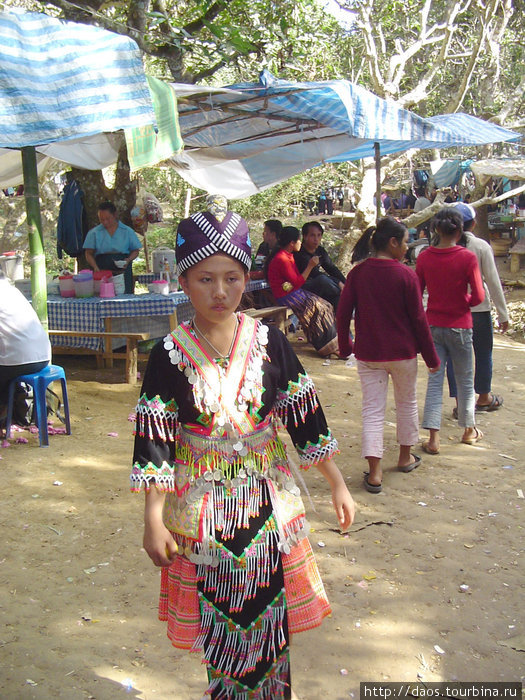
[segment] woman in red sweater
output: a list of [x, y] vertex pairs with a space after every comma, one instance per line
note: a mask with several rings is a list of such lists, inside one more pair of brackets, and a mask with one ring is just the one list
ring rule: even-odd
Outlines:
[[432, 219], [431, 228], [435, 235], [432, 245], [417, 257], [416, 271], [421, 287], [421, 292], [428, 290], [427, 316], [437, 353], [441, 361], [439, 372], [429, 376], [423, 418], [423, 427], [429, 430], [429, 440], [422, 444], [423, 450], [430, 454], [438, 454], [440, 447], [440, 435], [443, 395], [443, 383], [446, 364], [451, 359], [457, 381], [458, 417], [459, 425], [464, 428], [462, 443], [474, 444], [484, 436], [475, 426], [475, 401], [472, 354], [472, 315], [470, 309], [484, 301], [484, 290], [476, 255], [471, 251], [456, 244], [463, 234], [463, 218], [453, 207], [445, 207]]
[[[397, 420], [397, 440], [399, 444], [398, 469], [408, 473], [421, 464], [421, 458], [411, 452], [411, 447], [419, 441], [418, 411], [416, 395], [417, 355], [420, 351], [431, 373], [437, 371], [439, 363], [423, 308], [417, 276], [413, 271], [401, 263], [407, 250], [408, 232], [405, 226], [391, 217], [384, 217], [366, 231], [358, 243], [359, 247], [371, 247], [373, 255], [354, 267], [348, 275], [338, 306], [337, 321], [340, 352], [347, 355], [354, 350], [362, 389], [362, 456], [367, 459], [369, 468], [364, 481], [365, 488], [372, 493], [379, 493], [382, 488], [383, 427], [385, 414], [389, 375], [393, 381]], [[355, 342], [349, 338], [349, 325], [355, 310]]]
[[297, 267], [292, 253], [301, 247], [300, 230], [291, 226], [283, 227], [279, 236], [278, 247], [267, 259], [265, 266], [266, 277], [278, 305], [286, 306], [292, 309], [298, 318], [308, 340], [321, 356], [325, 357], [338, 352], [337, 336], [332, 305], [317, 295], [307, 291], [302, 288], [312, 269], [319, 264], [319, 256], [312, 256], [304, 272], [300, 273]]

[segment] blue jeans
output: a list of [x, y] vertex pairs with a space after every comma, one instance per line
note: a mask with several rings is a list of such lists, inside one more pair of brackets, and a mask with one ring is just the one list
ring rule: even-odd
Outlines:
[[[490, 311], [472, 312], [473, 326], [473, 346], [475, 359], [474, 388], [477, 394], [491, 393], [492, 368], [493, 332], [492, 318]], [[449, 387], [449, 395], [454, 398], [457, 397], [457, 390], [454, 373], [451, 363], [447, 363], [447, 376]]]
[[422, 426], [423, 428], [439, 430], [441, 426], [441, 421], [443, 397], [443, 384], [446, 366], [449, 359], [452, 363], [457, 384], [458, 396], [458, 422], [460, 426], [466, 428], [475, 426], [475, 397], [473, 381], [472, 342], [472, 329], [447, 328], [431, 326], [431, 331], [437, 353], [441, 363], [438, 371], [433, 374], [429, 373]]

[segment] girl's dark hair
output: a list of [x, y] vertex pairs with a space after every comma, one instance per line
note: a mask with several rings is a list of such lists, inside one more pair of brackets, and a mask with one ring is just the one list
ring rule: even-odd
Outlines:
[[301, 234], [298, 228], [291, 226], [284, 226], [278, 236], [278, 246], [270, 252], [266, 259], [263, 268], [265, 277], [267, 280], [267, 274], [270, 263], [278, 252], [285, 247], [291, 242], [295, 242], [300, 239]]
[[284, 248], [287, 245], [291, 242], [295, 242], [300, 239], [301, 234], [298, 228], [291, 226], [286, 226], [282, 228], [282, 229], [278, 239], [278, 244], [280, 249]]
[[385, 216], [378, 220], [377, 224], [366, 229], [355, 245], [352, 253], [351, 262], [354, 264], [368, 257], [372, 251], [377, 252], [384, 251], [388, 246], [389, 241], [393, 237], [400, 243], [403, 239], [407, 230], [405, 225], [390, 216]]
[[436, 245], [439, 241], [441, 236], [449, 238], [457, 234], [458, 230], [462, 232], [462, 239], [464, 238], [463, 233], [463, 219], [460, 213], [453, 207], [445, 207], [438, 211], [431, 221], [430, 228], [432, 235], [432, 245]]
[[264, 224], [266, 226], [273, 232], [275, 233], [277, 237], [278, 237], [282, 229], [282, 222], [279, 220], [275, 220], [271, 219], [265, 221]]

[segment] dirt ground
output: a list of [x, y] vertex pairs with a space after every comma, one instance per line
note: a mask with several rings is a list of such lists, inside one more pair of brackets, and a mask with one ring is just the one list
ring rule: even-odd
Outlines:
[[[384, 489], [380, 495], [369, 494], [361, 487], [365, 463], [360, 456], [360, 389], [356, 369], [337, 360], [325, 365], [297, 334], [292, 341], [313, 379], [341, 452], [337, 461], [356, 500], [357, 514], [349, 535], [337, 532], [325, 483], [314, 468], [305, 475], [312, 502], [305, 495], [313, 545], [334, 612], [319, 629], [292, 638], [292, 669], [295, 691], [301, 700], [358, 698], [360, 681], [519, 681], [525, 678], [523, 602], [525, 587], [523, 559], [525, 380], [525, 346], [501, 334], [495, 337], [493, 388], [504, 396], [505, 404], [498, 412], [479, 414], [479, 424], [486, 438], [476, 447], [459, 444], [461, 431], [451, 417], [452, 401], [445, 400], [441, 455], [424, 457], [421, 467], [408, 475], [396, 472], [395, 415], [391, 400], [387, 411]], [[49, 448], [39, 448], [36, 436], [20, 432], [29, 442], [0, 450], [3, 485], [0, 561], [0, 699], [57, 700], [138, 698], [142, 700], [190, 700], [202, 697], [206, 673], [198, 657], [172, 648], [156, 615], [159, 574], [142, 549], [142, 497], [129, 493], [128, 476], [132, 447], [130, 414], [140, 388], [122, 383], [123, 369], [96, 371], [93, 358], [59, 357], [68, 377], [73, 435], [51, 435]], [[421, 409], [427, 380], [425, 366], [421, 363], [418, 387]]]

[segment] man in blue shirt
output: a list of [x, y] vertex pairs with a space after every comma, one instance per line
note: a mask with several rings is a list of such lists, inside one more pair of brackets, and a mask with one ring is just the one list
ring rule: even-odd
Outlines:
[[[98, 209], [98, 216], [100, 224], [91, 229], [86, 236], [83, 246], [87, 261], [95, 271], [101, 270], [110, 270], [114, 272], [124, 272], [125, 288], [125, 293], [133, 293], [132, 261], [138, 256], [141, 247], [141, 243], [135, 231], [118, 220], [115, 206], [110, 202], [103, 202]], [[114, 263], [119, 260], [125, 261], [125, 266], [119, 267]]]

